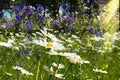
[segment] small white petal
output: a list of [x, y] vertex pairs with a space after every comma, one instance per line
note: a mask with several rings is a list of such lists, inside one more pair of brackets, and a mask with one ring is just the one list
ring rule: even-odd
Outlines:
[[55, 74], [56, 77], [64, 79], [63, 75], [64, 76], [65, 75], [61, 74]]
[[57, 64], [56, 63], [52, 63], [53, 66], [57, 67]]
[[87, 61], [83, 61], [83, 63], [89, 64], [91, 62]]

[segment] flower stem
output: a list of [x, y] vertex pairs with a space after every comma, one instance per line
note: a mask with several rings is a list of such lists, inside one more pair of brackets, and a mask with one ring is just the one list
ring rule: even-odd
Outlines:
[[80, 79], [82, 80], [82, 65], [80, 63], [80, 69], [79, 67], [80, 71]]
[[36, 80], [38, 80], [39, 69], [40, 65], [40, 59], [39, 61], [36, 74]]

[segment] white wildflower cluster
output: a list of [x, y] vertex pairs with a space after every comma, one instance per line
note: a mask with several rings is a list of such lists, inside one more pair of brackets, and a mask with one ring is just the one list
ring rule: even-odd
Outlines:
[[117, 33], [112, 34], [108, 33], [106, 33], [103, 35], [104, 39], [104, 46], [103, 46], [105, 50], [107, 50], [111, 51], [112, 49], [113, 47], [114, 49], [114, 45], [115, 41], [119, 39], [119, 35], [118, 37], [119, 33], [115, 32]]
[[45, 65], [43, 66], [46, 71], [48, 71], [49, 74], [54, 76], [58, 78], [65, 79], [63, 74], [58, 74], [58, 71], [59, 69], [64, 68], [64, 65], [60, 64], [57, 65], [56, 63], [51, 64], [55, 67], [57, 67], [58, 70], [57, 70], [53, 70], [53, 69], [52, 65], [49, 69], [48, 66]]
[[[10, 39], [9, 39], [5, 41], [0, 41], [0, 46], [2, 46], [13, 49], [18, 50], [22, 47], [26, 48], [24, 47], [26, 47], [25, 44], [26, 43], [27, 43], [29, 42], [22, 37], [24, 37], [24, 34], [22, 33], [16, 33], [15, 35], [12, 33], [10, 33]], [[24, 39], [22, 41], [18, 40], [20, 41], [17, 41], [16, 37], [19, 38], [17, 37], [21, 37]]]
[[[55, 50], [64, 50], [65, 49], [63, 45], [64, 44], [61, 44], [59, 40], [53, 35], [47, 32], [45, 28], [44, 30], [41, 30], [42, 33], [45, 38], [41, 39], [43, 40], [38, 40], [34, 39], [33, 42], [33, 43], [37, 44], [46, 48], [49, 48]], [[51, 41], [47, 41], [48, 38], [52, 40]]]
[[23, 75], [33, 76], [33, 73], [29, 72], [21, 67], [19, 66], [13, 66], [13, 69], [20, 71]]
[[62, 52], [50, 51], [49, 54], [52, 55], [57, 55], [65, 57], [69, 60], [70, 63], [74, 64], [79, 63], [80, 64], [87, 63], [87, 64], [91, 62], [84, 60], [80, 57], [80, 56], [75, 53], [70, 53]]
[[[58, 39], [52, 34], [46, 31], [48, 30], [45, 29], [43, 30], [41, 30], [42, 36], [43, 34], [43, 39], [38, 39], [40, 40], [34, 39], [33, 42], [34, 43], [38, 45], [42, 46], [46, 48], [49, 48], [51, 50], [47, 53], [50, 55], [54, 55], [64, 57], [69, 60], [70, 63], [73, 64], [81, 64], [86, 63], [87, 64], [91, 62], [84, 60], [80, 57], [80, 56], [75, 53], [60, 52], [63, 50], [65, 50], [65, 48], [59, 39]], [[64, 79], [63, 74], [58, 74], [58, 71], [62, 68], [64, 68], [64, 65], [60, 64], [53, 63], [51, 67], [49, 68], [46, 66], [44, 66], [44, 69], [49, 72], [50, 75], [54, 75], [55, 77]], [[78, 36], [73, 36], [73, 38], [76, 38]], [[57, 67], [55, 68], [56, 70], [53, 69], [53, 67]], [[68, 41], [70, 41], [69, 39]]]
[[[102, 37], [97, 37], [95, 36], [90, 39], [99, 43], [100, 41], [100, 45], [101, 46], [97, 47], [96, 51], [100, 52], [101, 53], [105, 53], [107, 51], [112, 51], [112, 48], [114, 48], [114, 42], [120, 38], [119, 33], [120, 35], [120, 33], [115, 32], [114, 34], [111, 34], [107, 32], [105, 34], [104, 33]], [[102, 42], [102, 43], [101, 44], [101, 42]]]
[[97, 72], [107, 74], [108, 72], [101, 69], [96, 68], [92, 70], [95, 72]]
[[[39, 30], [41, 31], [36, 33], [40, 36], [40, 38], [36, 37], [37, 35], [35, 34], [31, 34], [35, 36], [30, 38], [32, 38], [32, 40], [28, 40], [28, 38], [25, 38], [18, 42], [14, 42], [18, 40], [13, 40], [9, 39], [8, 42], [0, 42], [0, 46], [3, 46], [16, 49], [19, 50], [20, 45], [21, 46], [25, 48], [26, 48], [26, 44], [36, 44], [44, 47], [48, 49], [49, 49], [51, 50], [47, 53], [50, 55], [54, 55], [64, 57], [72, 64], [82, 64], [86, 63], [86, 64], [90, 63], [89, 61], [85, 60], [84, 60], [78, 55], [75, 53], [62, 52], [66, 49], [62, 43], [64, 43], [60, 40], [54, 35], [48, 32], [47, 33], [47, 28], [42, 29], [44, 30]], [[55, 77], [65, 79], [63, 76], [65, 75], [61, 74], [58, 74], [58, 71], [62, 69], [63, 67], [64, 69], [64, 65], [60, 63], [60, 64], [53, 63], [51, 67], [49, 68], [46, 66], [44, 66], [44, 69], [49, 72], [50, 75], [54, 75]], [[34, 74], [29, 72], [23, 68], [19, 66], [14, 66], [13, 69], [20, 71], [22, 74], [27, 75], [33, 76], [32, 75]], [[73, 43], [72, 39], [76, 39], [75, 40], [80, 43], [79, 41], [80, 41], [77, 36], [73, 35], [72, 38], [67, 39], [69, 40], [65, 40], [70, 43]], [[17, 37], [19, 37], [19, 34], [16, 34]], [[56, 67], [55, 69], [57, 70], [53, 70], [54, 67]], [[9, 75], [11, 74], [7, 73], [5, 74]], [[16, 45], [12, 46], [14, 45], [12, 44], [18, 44]], [[21, 35], [24, 36], [24, 34]], [[13, 35], [12, 33], [11, 35]], [[14, 38], [13, 36], [12, 38]], [[71, 45], [72, 47], [72, 44]]]
[[6, 42], [0, 42], [0, 46], [9, 47], [7, 48], [12, 48], [13, 46], [14, 40], [10, 39]]

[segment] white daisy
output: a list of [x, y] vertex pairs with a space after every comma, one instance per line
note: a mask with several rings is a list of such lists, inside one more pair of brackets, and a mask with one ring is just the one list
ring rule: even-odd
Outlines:
[[53, 75], [58, 78], [64, 79], [63, 75], [64, 76], [65, 75], [61, 74], [58, 74], [57, 71], [54, 71], [52, 66], [51, 65], [50, 70], [46, 65], [44, 66], [43, 66], [45, 70], [49, 72], [50, 75]]
[[62, 76], [65, 76], [62, 74], [55, 74], [55, 77], [63, 79], [66, 79]]
[[74, 64], [79, 63], [81, 64], [86, 63], [87, 64], [91, 62], [84, 60], [80, 57], [80, 56], [75, 53], [71, 53], [61, 52], [57, 52], [53, 50], [52, 50], [48, 53], [51, 55], [57, 55], [66, 57], [69, 61], [69, 62]]
[[37, 44], [45, 47], [45, 48], [49, 48], [55, 50], [61, 50], [65, 49], [63, 45], [57, 42], [47, 42], [46, 40], [42, 41], [43, 40], [37, 41], [39, 40], [33, 40], [33, 42]]
[[109, 72], [105, 71], [102, 71], [104, 70], [96, 68], [92, 70], [95, 72], [103, 73], [107, 74]]
[[44, 27], [44, 30], [41, 30], [41, 31], [44, 36], [49, 38], [53, 41], [60, 41], [55, 37], [56, 36], [48, 32], [47, 31]]
[[83, 60], [80, 56], [74, 53], [69, 54], [71, 53], [69, 53], [66, 57], [68, 60], [69, 58], [69, 62], [74, 64], [79, 63], [81, 64], [86, 63], [87, 64], [91, 62]]
[[12, 44], [11, 43], [1, 42], [0, 41], [0, 46], [4, 46], [10, 48], [12, 47]]
[[4, 46], [9, 48], [13, 47], [12, 43], [14, 43], [14, 40], [9, 39], [7, 42], [0, 42], [0, 46]]
[[21, 67], [20, 66], [16, 66], [14, 67], [13, 68], [13, 69], [18, 70], [23, 74], [26, 75], [31, 75], [32, 76], [34, 74], [27, 71]]

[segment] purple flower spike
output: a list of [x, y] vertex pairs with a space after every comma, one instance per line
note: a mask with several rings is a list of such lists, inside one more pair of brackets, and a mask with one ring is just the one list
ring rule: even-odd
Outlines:
[[40, 5], [37, 9], [37, 11], [41, 13], [43, 11], [43, 7], [40, 7]]
[[43, 22], [45, 20], [44, 16], [40, 16], [39, 14], [38, 18], [39, 16], [39, 20]]
[[70, 19], [70, 16], [67, 16], [65, 19], [66, 22], [70, 21], [71, 17]]
[[100, 26], [102, 25], [98, 24], [97, 26], [99, 31], [100, 30]]
[[55, 22], [53, 23], [55, 28], [56, 28], [57, 30], [58, 26], [57, 22]]
[[67, 25], [66, 28], [69, 29], [72, 27], [69, 25]]
[[32, 6], [28, 6], [27, 8], [28, 10], [32, 10]]
[[25, 50], [22, 52], [26, 55], [30, 54], [29, 53], [29, 50]]
[[25, 17], [28, 13], [27, 9], [24, 13], [23, 11], [22, 17]]
[[72, 18], [74, 18], [74, 12], [72, 12], [69, 16]]
[[5, 25], [7, 29], [8, 28], [10, 27], [10, 23], [8, 22], [7, 21]]
[[104, 8], [102, 7], [106, 6], [104, 4], [100, 4], [100, 7]]
[[66, 14], [68, 12], [66, 11], [68, 10], [64, 9], [62, 10], [63, 14]]
[[100, 33], [98, 30], [97, 30], [96, 29], [95, 33], [97, 37], [102, 35]]
[[22, 5], [22, 9], [26, 9], [27, 7], [28, 6]]
[[17, 15], [15, 16], [16, 20], [21, 20], [22, 19], [21, 15]]
[[29, 14], [31, 16], [35, 14], [32, 10]]
[[26, 28], [26, 33], [30, 33], [30, 28]]
[[40, 58], [40, 54], [37, 52], [34, 53], [34, 54], [38, 60]]
[[27, 20], [26, 22], [25, 20], [25, 25], [29, 27], [33, 25], [32, 24], [31, 20]]
[[59, 18], [59, 22], [62, 23], [63, 19], [64, 18]]
[[15, 12], [19, 12], [20, 11], [20, 7], [18, 6], [14, 6], [14, 10]]
[[93, 28], [90, 28], [89, 31], [89, 33], [93, 34]]
[[97, 3], [97, 0], [94, 0], [94, 3]]

